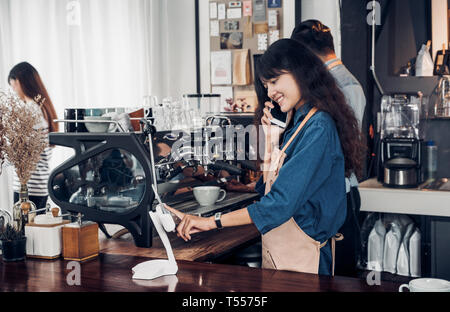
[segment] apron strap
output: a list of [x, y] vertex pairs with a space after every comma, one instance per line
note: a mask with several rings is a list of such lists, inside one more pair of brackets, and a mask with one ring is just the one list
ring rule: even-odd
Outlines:
[[[282, 149], [280, 154], [283, 154], [292, 142], [303, 127], [306, 123], [318, 110], [316, 107], [313, 107], [309, 112], [301, 123], [298, 127], [294, 134], [291, 137]], [[263, 162], [263, 182], [266, 183], [268, 182], [268, 178], [266, 172], [270, 171], [270, 166], [271, 168], [272, 164], [273, 163], [269, 164], [267, 162]], [[273, 159], [273, 157], [271, 161], [272, 163]], [[278, 160], [276, 161], [279, 161], [279, 157]]]
[[335, 67], [339, 65], [342, 65], [343, 64], [341, 60], [338, 59], [328, 65], [327, 68], [329, 70], [330, 70]]
[[318, 110], [316, 107], [313, 107], [309, 112], [297, 129], [296, 131], [291, 137], [284, 147], [283, 146], [282, 152], [285, 152], [286, 150], [292, 142], [303, 127], [306, 123]]
[[340, 241], [344, 239], [344, 238], [343, 234], [339, 233], [336, 234], [336, 235], [331, 238], [332, 246], [331, 245], [332, 253], [332, 276], [334, 276], [335, 266], [335, 243], [336, 241]]

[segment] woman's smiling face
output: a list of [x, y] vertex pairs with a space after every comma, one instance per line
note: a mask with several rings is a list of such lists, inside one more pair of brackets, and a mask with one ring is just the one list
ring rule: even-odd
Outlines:
[[270, 99], [279, 104], [282, 112], [288, 112], [295, 108], [296, 110], [304, 103], [301, 99], [301, 93], [297, 83], [292, 74], [287, 72], [275, 77], [268, 80], [262, 80], [263, 85], [267, 90], [267, 94]]

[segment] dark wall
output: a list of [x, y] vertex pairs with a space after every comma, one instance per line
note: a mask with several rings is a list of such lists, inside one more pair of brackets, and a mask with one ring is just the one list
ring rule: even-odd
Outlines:
[[367, 149], [364, 170], [367, 179], [369, 169], [371, 162], [371, 155], [374, 147], [373, 140], [369, 134], [370, 127], [373, 123], [373, 119], [371, 113], [373, 104], [371, 100], [373, 97], [373, 80], [369, 73], [370, 60], [370, 55], [368, 52], [370, 49], [370, 39], [371, 34], [367, 24], [367, 16], [368, 12], [366, 8], [367, 5], [365, 1], [341, 0], [341, 57], [344, 64], [360, 83], [366, 96], [366, 106], [362, 124], [363, 134], [367, 144]]
[[[398, 75], [402, 67], [409, 62], [414, 63], [421, 46], [431, 39], [431, 10], [430, 1], [424, 0], [386, 0], [380, 2], [382, 9], [388, 9], [383, 13], [385, 21], [379, 28], [379, 36], [376, 45], [376, 63], [377, 75], [385, 93], [403, 93], [421, 91], [426, 96], [430, 96], [439, 81], [439, 77], [399, 77]], [[450, 133], [450, 120], [423, 120], [423, 139], [435, 141], [438, 147], [438, 177], [450, 177], [450, 140], [445, 134]], [[380, 109], [381, 95], [375, 87], [373, 98], [372, 116], [374, 116]]]
[[[375, 51], [376, 61], [376, 73], [385, 94], [396, 93], [423, 92], [426, 97], [430, 95], [439, 81], [439, 77], [399, 77], [398, 75], [402, 67], [414, 61], [421, 46], [431, 39], [431, 0], [378, 0], [381, 8], [381, 25], [376, 27], [376, 47]], [[363, 124], [363, 130], [367, 140], [368, 151], [366, 165], [366, 173], [367, 177], [376, 175], [377, 142], [378, 138], [376, 134], [373, 138], [369, 135], [369, 130], [372, 125], [375, 131], [377, 127], [376, 114], [380, 111], [381, 95], [375, 84], [370, 68], [371, 62], [371, 42], [372, 28], [367, 22], [367, 17], [370, 12], [366, 7], [370, 0], [359, 1], [351, 0], [341, 0], [341, 9], [342, 60], [347, 67], [361, 83], [367, 98], [367, 104]], [[438, 146], [438, 155], [439, 177], [450, 177], [450, 120], [424, 120], [424, 140], [434, 140]], [[296, 24], [301, 21], [300, 9], [302, 0], [296, 0]]]

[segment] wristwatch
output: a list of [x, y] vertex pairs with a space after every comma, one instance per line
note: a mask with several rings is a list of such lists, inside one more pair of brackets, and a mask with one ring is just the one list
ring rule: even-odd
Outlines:
[[221, 212], [217, 212], [214, 217], [215, 222], [218, 229], [222, 229], [223, 227], [221, 221]]

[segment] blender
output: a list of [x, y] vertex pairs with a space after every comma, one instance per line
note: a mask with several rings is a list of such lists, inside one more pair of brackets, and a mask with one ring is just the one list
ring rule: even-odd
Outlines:
[[380, 157], [381, 169], [379, 172], [379, 179], [384, 186], [398, 188], [412, 188], [416, 187], [420, 184], [421, 178], [422, 157], [421, 153], [423, 141], [419, 134], [420, 114], [422, 103], [422, 93], [416, 94], [400, 94], [386, 95], [382, 97], [381, 110], [381, 148]]

